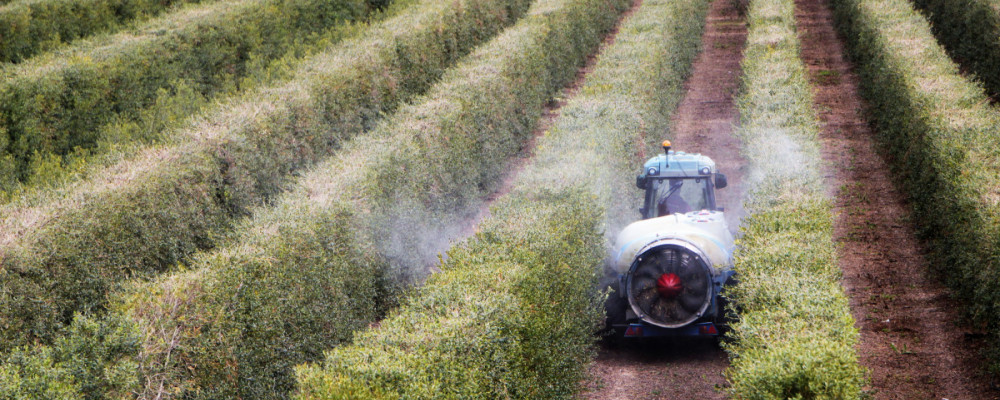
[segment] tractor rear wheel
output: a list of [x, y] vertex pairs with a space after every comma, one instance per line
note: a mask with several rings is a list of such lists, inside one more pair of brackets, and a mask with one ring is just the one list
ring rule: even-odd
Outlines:
[[606, 327], [611, 330], [614, 325], [624, 325], [626, 322], [626, 311], [629, 306], [628, 299], [623, 295], [619, 280], [615, 278], [609, 286], [612, 290], [609, 292], [608, 297], [605, 303], [606, 319]]

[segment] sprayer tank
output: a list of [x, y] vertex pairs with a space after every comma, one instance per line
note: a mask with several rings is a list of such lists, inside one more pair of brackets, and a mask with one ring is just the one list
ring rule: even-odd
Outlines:
[[666, 216], [641, 220], [629, 225], [618, 235], [615, 246], [616, 252], [614, 263], [619, 274], [627, 274], [634, 261], [641, 253], [662, 243], [673, 241], [684, 242], [702, 251], [712, 268], [713, 276], [732, 268], [733, 263], [732, 254], [734, 247], [734, 239], [728, 228], [722, 211], [702, 210], [681, 214], [672, 214]]

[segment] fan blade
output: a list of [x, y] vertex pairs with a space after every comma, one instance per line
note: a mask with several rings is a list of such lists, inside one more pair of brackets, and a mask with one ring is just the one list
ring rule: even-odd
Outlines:
[[659, 271], [661, 274], [670, 273], [676, 273], [677, 264], [678, 256], [677, 251], [673, 249], [665, 249], [661, 252], [664, 255], [659, 265], [660, 268]]
[[704, 293], [685, 293], [679, 296], [679, 302], [683, 307], [686, 310], [690, 313], [694, 313], [700, 310], [704, 304], [707, 299]]
[[637, 278], [633, 280], [632, 289], [637, 292], [640, 291], [652, 288], [655, 288], [656, 284], [656, 279], [650, 278]]
[[696, 272], [686, 274], [681, 276], [681, 278], [684, 283], [684, 285], [687, 290], [695, 291], [699, 293], [703, 293], [707, 287], [707, 279], [706, 274], [702, 271], [694, 271]]
[[661, 298], [651, 305], [648, 314], [652, 317], [659, 321], [670, 321], [669, 310], [669, 304]]
[[654, 302], [660, 297], [657, 291], [653, 288], [648, 288], [635, 292], [637, 293], [634, 297], [637, 306], [644, 311], [648, 311], [653, 302]]
[[633, 276], [637, 279], [639, 278], [650, 279], [656, 279], [660, 276], [655, 265], [650, 265], [644, 264], [639, 266]]
[[682, 321], [688, 317], [690, 313], [684, 310], [676, 300], [665, 300], [658, 304], [662, 316], [659, 321], [674, 323]]

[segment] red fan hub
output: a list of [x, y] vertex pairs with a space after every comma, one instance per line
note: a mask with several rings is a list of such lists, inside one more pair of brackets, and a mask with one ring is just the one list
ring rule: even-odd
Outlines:
[[657, 290], [661, 297], [669, 299], [675, 298], [684, 289], [680, 278], [675, 273], [667, 273], [660, 276], [656, 283], [657, 285]]

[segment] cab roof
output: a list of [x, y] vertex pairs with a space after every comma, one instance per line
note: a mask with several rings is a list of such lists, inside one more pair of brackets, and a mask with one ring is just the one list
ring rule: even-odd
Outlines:
[[708, 157], [700, 154], [690, 154], [680, 151], [669, 150], [666, 154], [661, 154], [648, 160], [644, 165], [641, 176], [651, 178], [695, 177], [709, 175], [719, 172], [716, 168], [715, 162]]

